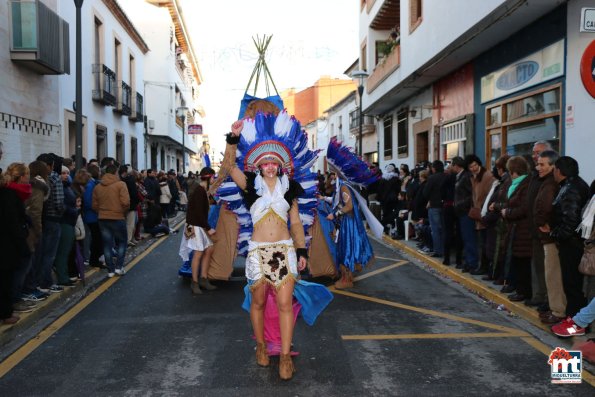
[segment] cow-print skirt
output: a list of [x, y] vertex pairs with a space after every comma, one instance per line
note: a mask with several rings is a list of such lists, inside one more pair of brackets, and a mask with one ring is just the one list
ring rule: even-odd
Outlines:
[[286, 280], [292, 279], [297, 280], [298, 275], [297, 266], [297, 258], [292, 239], [273, 242], [259, 242], [249, 241], [245, 272], [251, 289], [253, 289], [262, 282], [266, 282], [278, 289], [283, 285]]

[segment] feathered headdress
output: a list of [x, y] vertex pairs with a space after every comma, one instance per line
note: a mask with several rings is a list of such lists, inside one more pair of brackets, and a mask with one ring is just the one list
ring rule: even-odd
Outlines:
[[332, 171], [336, 172], [338, 177], [350, 183], [363, 187], [368, 186], [379, 179], [378, 175], [370, 169], [370, 165], [350, 150], [350, 148], [342, 145], [334, 136], [330, 141], [327, 150], [327, 161]]
[[[317, 202], [315, 197], [317, 185], [317, 179], [311, 168], [318, 155], [318, 151], [311, 151], [307, 145], [307, 134], [302, 130], [298, 120], [283, 111], [276, 116], [272, 114], [257, 113], [254, 119], [245, 119], [237, 148], [236, 165], [243, 171], [256, 171], [256, 165], [261, 157], [271, 153], [277, 158], [281, 159], [284, 173], [299, 183], [305, 191], [304, 195], [298, 199], [299, 213], [306, 234], [314, 219], [314, 214]], [[236, 214], [240, 228], [238, 239], [238, 254], [246, 255], [248, 241], [252, 235], [253, 227], [250, 214], [243, 202], [240, 190], [234, 182], [229, 179], [219, 187], [217, 192], [221, 199], [228, 203], [228, 207]]]

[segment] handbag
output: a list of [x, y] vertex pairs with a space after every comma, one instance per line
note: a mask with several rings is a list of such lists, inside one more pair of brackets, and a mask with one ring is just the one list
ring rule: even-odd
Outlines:
[[[578, 268], [580, 273], [590, 276], [595, 276], [595, 239], [589, 239], [584, 241], [584, 251]], [[593, 237], [593, 234], [590, 236]]]
[[75, 230], [75, 239], [78, 240], [84, 240], [85, 238], [85, 228], [84, 223], [82, 219], [82, 216], [79, 214], [77, 218], [76, 223], [74, 228]]

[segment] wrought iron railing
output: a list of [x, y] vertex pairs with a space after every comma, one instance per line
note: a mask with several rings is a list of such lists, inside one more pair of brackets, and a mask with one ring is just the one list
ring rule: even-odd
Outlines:
[[117, 93], [116, 76], [115, 72], [103, 64], [93, 64], [92, 70], [94, 77], [94, 88], [92, 94], [93, 100], [97, 101], [109, 106], [116, 106], [117, 102]]

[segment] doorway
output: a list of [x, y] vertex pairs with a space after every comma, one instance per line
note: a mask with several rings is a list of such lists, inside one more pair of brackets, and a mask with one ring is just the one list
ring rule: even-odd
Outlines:
[[416, 134], [415, 151], [415, 160], [416, 164], [420, 163], [420, 162], [429, 160], [429, 136], [428, 131], [423, 131]]

